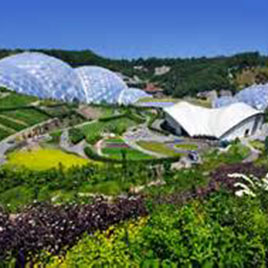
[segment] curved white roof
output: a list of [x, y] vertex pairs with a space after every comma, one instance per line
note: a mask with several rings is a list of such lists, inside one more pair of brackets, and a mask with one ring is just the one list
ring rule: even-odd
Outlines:
[[178, 122], [185, 131], [191, 136], [208, 136], [215, 137], [220, 139], [224, 134], [240, 123], [248, 118], [258, 114], [262, 114], [263, 113], [243, 103], [235, 103], [225, 107], [215, 109], [211, 109], [198, 106], [190, 104], [186, 102], [181, 102], [175, 105], [164, 109], [165, 112], [171, 116], [174, 120]]

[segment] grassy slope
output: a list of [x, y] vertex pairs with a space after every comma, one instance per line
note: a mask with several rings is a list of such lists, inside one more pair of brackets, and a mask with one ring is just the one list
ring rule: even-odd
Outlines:
[[127, 118], [119, 118], [121, 119], [117, 119], [106, 122], [102, 122], [90, 123], [82, 127], [82, 130], [85, 135], [88, 142], [92, 144], [96, 143], [100, 138], [101, 134], [105, 132], [109, 132], [114, 133], [119, 135], [126, 131], [126, 129], [137, 124], [134, 121]]
[[176, 156], [182, 155], [181, 154], [176, 152], [168, 147], [164, 144], [163, 143], [155, 142], [140, 141], [136, 143], [141, 147], [149, 151], [150, 151], [161, 154], [171, 157]]
[[60, 163], [66, 168], [69, 168], [73, 166], [80, 166], [89, 163], [89, 161], [81, 158], [75, 155], [66, 153], [62, 151], [55, 149], [38, 149], [34, 150], [25, 152], [21, 151], [12, 153], [8, 155], [8, 161], [7, 165], [12, 166], [25, 167], [34, 170], [44, 170], [56, 167], [58, 167]]

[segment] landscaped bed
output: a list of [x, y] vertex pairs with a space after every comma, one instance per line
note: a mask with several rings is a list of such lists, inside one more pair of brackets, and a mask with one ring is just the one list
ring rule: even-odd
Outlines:
[[152, 156], [145, 154], [139, 151], [132, 148], [127, 144], [120, 138], [114, 138], [110, 139], [107, 139], [106, 142], [105, 146], [102, 150], [102, 153], [110, 158], [122, 160], [124, 154], [126, 155], [126, 159], [129, 160], [135, 160], [150, 159], [154, 158]]
[[179, 144], [175, 145], [176, 150], [177, 149], [180, 149], [186, 151], [193, 151], [198, 149], [198, 145], [194, 144], [187, 144], [181, 143], [183, 144]]
[[180, 153], [179, 153], [174, 150], [173, 150], [163, 143], [157, 142], [139, 141], [137, 143], [140, 147], [145, 149], [146, 150], [154, 152], [159, 154], [168, 156], [169, 157], [179, 156], [182, 154]]
[[114, 133], [120, 135], [125, 132], [128, 128], [136, 125], [136, 122], [128, 118], [124, 117], [123, 118], [115, 119], [110, 121], [90, 123], [82, 127], [82, 132], [85, 134], [87, 142], [91, 143], [89, 144], [94, 144], [100, 139], [102, 134], [107, 133]]
[[47, 148], [46, 149], [41, 148], [28, 151], [23, 151], [13, 152], [8, 155], [8, 161], [7, 166], [24, 167], [33, 170], [46, 170], [52, 168], [57, 168], [61, 163], [64, 168], [69, 168], [73, 166], [81, 166], [89, 163], [89, 161], [72, 154], [66, 153], [60, 150]]

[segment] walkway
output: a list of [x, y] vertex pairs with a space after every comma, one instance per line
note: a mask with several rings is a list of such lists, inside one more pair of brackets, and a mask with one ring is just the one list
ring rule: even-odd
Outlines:
[[86, 141], [84, 140], [83, 140], [79, 143], [75, 145], [73, 145], [69, 142], [69, 138], [68, 131], [69, 130], [65, 129], [62, 134], [60, 138], [60, 142], [59, 146], [64, 150], [71, 153], [74, 153], [82, 157], [83, 158], [89, 158], [85, 155], [84, 150], [84, 149], [86, 145]]

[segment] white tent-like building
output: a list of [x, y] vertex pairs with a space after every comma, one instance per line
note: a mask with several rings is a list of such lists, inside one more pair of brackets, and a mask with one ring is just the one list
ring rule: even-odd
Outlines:
[[243, 103], [235, 103], [225, 107], [215, 109], [211, 109], [198, 106], [185, 102], [181, 102], [170, 107], [164, 109], [166, 116], [166, 122], [171, 129], [178, 135], [185, 133], [191, 137], [209, 137], [221, 140], [231, 140], [255, 134], [259, 130], [261, 129], [263, 123], [264, 117], [263, 113]]

